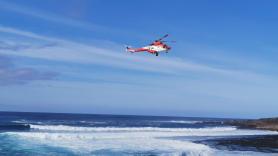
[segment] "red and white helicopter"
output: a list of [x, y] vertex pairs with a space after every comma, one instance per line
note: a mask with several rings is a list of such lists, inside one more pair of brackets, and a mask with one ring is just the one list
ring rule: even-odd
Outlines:
[[171, 48], [171, 47], [164, 43], [167, 42], [176, 42], [174, 41], [164, 41], [163, 39], [169, 36], [168, 34], [167, 34], [162, 37], [156, 40], [147, 46], [139, 48], [132, 48], [128, 46], [126, 48], [127, 51], [132, 53], [137, 52], [148, 52], [152, 54], [155, 54], [157, 57], [159, 54], [159, 52], [165, 51], [167, 54], [168, 52]]

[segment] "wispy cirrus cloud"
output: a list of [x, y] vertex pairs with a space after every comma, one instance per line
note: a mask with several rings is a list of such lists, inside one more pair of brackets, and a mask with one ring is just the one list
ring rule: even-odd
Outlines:
[[[196, 63], [195, 62], [178, 58], [153, 58], [141, 56], [132, 56], [121, 53], [122, 49], [116, 49], [106, 48], [96, 45], [88, 45], [68, 40], [45, 36], [30, 32], [7, 27], [0, 26], [0, 31], [3, 32], [42, 40], [60, 45], [52, 48], [46, 48], [39, 51], [31, 46], [27, 51], [17, 53], [11, 49], [11, 51], [5, 53], [22, 56], [52, 60], [86, 64], [95, 64], [117, 68], [144, 71], [173, 74], [180, 74], [188, 71], [193, 72], [210, 73], [236, 77], [260, 77], [262, 76], [250, 71], [244, 71], [240, 69], [234, 70], [211, 66], [206, 64]], [[99, 31], [107, 33], [112, 31], [120, 33], [117, 30], [85, 22], [46, 12], [32, 8], [5, 1], [2, 1], [0, 7], [6, 10], [20, 14], [52, 22], [63, 24], [70, 26], [77, 27], [81, 29]], [[124, 32], [126, 31], [121, 31], [121, 36]]]
[[39, 71], [35, 69], [31, 68], [23, 68], [15, 67], [11, 58], [8, 57], [3, 55], [0, 55], [0, 85], [4, 86], [8, 85], [21, 84], [25, 84], [32, 81], [39, 80], [50, 80], [54, 79], [57, 75], [57, 73], [55, 72], [45, 72]]
[[5, 1], [0, 1], [0, 8], [13, 12], [29, 16], [35, 17], [41, 19], [58, 23], [62, 23], [68, 25], [74, 26], [75, 27], [79, 27], [84, 29], [93, 30], [103, 30], [107, 31], [109, 29], [106, 29], [102, 26], [95, 25], [90, 23], [83, 22], [69, 18], [66, 18], [62, 16], [48, 12], [45, 12], [41, 10], [37, 10], [33, 8], [28, 7]]
[[[113, 48], [102, 47], [97, 44], [91, 45], [81, 43], [59, 38], [45, 36], [35, 33], [12, 28], [10, 27], [5, 27], [0, 25], [0, 32], [8, 33], [44, 41], [47, 43], [39, 46], [44, 47], [39, 50], [33, 46], [28, 47], [24, 44], [20, 45], [20, 41], [16, 41], [17, 46], [23, 46], [24, 49], [19, 53], [16, 46], [9, 46], [10, 49], [5, 50], [0, 48], [0, 53], [9, 54], [26, 57], [50, 60], [95, 65], [100, 65], [112, 68], [133, 70], [147, 72], [151, 72], [167, 74], [182, 74], [188, 72], [195, 72], [197, 73], [214, 75], [215, 74], [230, 77], [244, 79], [260, 79], [265, 77], [252, 71], [240, 69], [233, 70], [229, 68], [213, 66], [205, 63], [197, 63], [193, 61], [174, 57], [168, 58], [159, 57], [159, 59], [151, 57], [128, 55], [123, 53], [123, 49], [117, 48], [111, 49]], [[119, 34], [117, 30], [74, 19], [38, 10], [6, 1], [1, 1], [0, 3], [2, 8], [9, 11], [43, 20], [50, 22], [53, 22], [81, 29], [105, 32], [115, 32]], [[43, 46], [43, 45], [48, 45], [55, 44], [55, 46]], [[126, 31], [120, 31], [122, 35]]]
[[11, 50], [16, 51], [30, 48], [30, 45], [24, 44], [19, 44], [11, 42], [0, 41], [0, 50]]
[[[105, 15], [118, 10], [117, 4], [104, 14], [103, 18], [97, 19], [99, 13], [103, 10], [101, 2], [98, 9], [91, 11], [93, 5], [86, 5], [90, 10], [79, 16], [69, 15], [81, 11], [79, 7], [66, 2], [27, 2], [0, 0], [0, 12], [2, 21], [0, 27], [0, 83], [1, 87], [0, 94], [1, 103], [17, 104], [13, 108], [20, 106], [28, 111], [32, 110], [39, 111], [43, 109], [47, 111], [63, 111], [84, 112], [97, 110], [93, 113], [138, 113], [141, 107], [143, 115], [147, 112], [167, 115], [172, 110], [174, 115], [180, 114], [187, 115], [195, 110], [199, 113], [192, 114], [207, 116], [209, 111], [213, 117], [218, 113], [223, 115], [243, 113], [249, 116], [253, 114], [275, 115], [275, 110], [277, 98], [277, 76], [275, 68], [275, 64], [268, 64], [259, 71], [258, 67], [263, 64], [260, 57], [252, 63], [249, 58], [246, 49], [232, 49], [238, 45], [239, 29], [242, 24], [234, 31], [230, 29], [224, 30], [206, 29], [206, 25], [217, 27], [219, 23], [215, 24], [209, 20], [204, 20], [204, 24], [196, 21], [204, 19], [197, 16], [188, 21], [177, 20], [173, 19], [170, 23], [157, 28], [156, 21], [163, 24], [163, 20], [154, 20], [147, 14], [127, 14], [127, 18], [120, 25], [119, 20]], [[163, 31], [169, 31], [179, 42], [173, 46], [173, 53], [156, 57], [142, 53], [133, 55], [125, 52], [121, 42], [135, 42], [139, 44], [150, 37], [144, 37], [149, 32], [154, 33]], [[136, 23], [138, 18], [142, 19], [146, 27], [141, 27]], [[258, 45], [251, 44], [252, 49], [258, 49]], [[224, 39], [230, 38], [223, 43], [222, 36], [227, 32]], [[266, 73], [271, 67], [275, 72]], [[84, 5], [87, 1], [75, 1]], [[18, 85], [16, 86], [3, 87], [3, 85]], [[107, 25], [97, 25], [101, 23]], [[234, 36], [230, 33], [238, 34]], [[208, 35], [212, 35], [209, 40]], [[225, 47], [225, 43], [230, 45]], [[251, 56], [255, 53], [249, 53]], [[182, 25], [182, 29], [178, 28]]]
[[[26, 16], [35, 18], [37, 19], [60, 24], [65, 25], [68, 27], [72, 27], [89, 31], [96, 32], [103, 32], [111, 34], [119, 34], [129, 36], [132, 34], [136, 34], [133, 32], [127, 32], [120, 29], [112, 28], [101, 25], [99, 25], [89, 22], [79, 20], [57, 14], [52, 13], [50, 12], [44, 11], [29, 7], [25, 6], [19, 5], [18, 4], [6, 1], [0, 1], [0, 8], [4, 10]], [[72, 7], [75, 8], [69, 12], [70, 14], [74, 12], [78, 12], [78, 10], [82, 11], [82, 8], [78, 8], [76, 5]], [[147, 37], [145, 35], [135, 33], [138, 34], [135, 36], [140, 36], [143, 38]], [[80, 3], [84, 3], [83, 5], [87, 6], [86, 2], [77, 2]]]
[[37, 45], [32, 44], [32, 43], [12, 41], [7, 41], [7, 39], [4, 41], [5, 40], [1, 41], [0, 39], [0, 50], [4, 50], [19, 51], [30, 49], [41, 49], [49, 47], [52, 47], [58, 45], [55, 43], [48, 43]]
[[[210, 73], [226, 75], [236, 74], [240, 75], [241, 73], [237, 71], [228, 70], [219, 68], [215, 68], [210, 66], [196, 63], [189, 62], [179, 58], [166, 58], [160, 57], [159, 59], [156, 57], [149, 57], [136, 55], [132, 55], [124, 53], [123, 49], [110, 49], [99, 47], [93, 45], [89, 45], [67, 40], [44, 36], [35, 33], [29, 32], [7, 27], [0, 26], [0, 32], [4, 33], [8, 33], [35, 39], [38, 39], [48, 43], [54, 43], [56, 46], [47, 46], [38, 50], [39, 49], [30, 46], [27, 51], [26, 49], [19, 52], [13, 49], [14, 45], [9, 48], [4, 49], [0, 49], [0, 53], [34, 58], [45, 59], [49, 60], [62, 61], [85, 64], [93, 64], [102, 65], [107, 67], [125, 69], [136, 70], [141, 71], [174, 74], [181, 74], [187, 71], [193, 72]], [[15, 42], [20, 45], [19, 41]]]

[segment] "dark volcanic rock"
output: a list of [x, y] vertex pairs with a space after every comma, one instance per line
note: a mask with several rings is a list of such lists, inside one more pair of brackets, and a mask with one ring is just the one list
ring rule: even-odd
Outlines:
[[207, 140], [199, 141], [199, 143], [203, 143], [212, 147], [214, 147], [221, 150], [242, 151], [254, 151], [270, 153], [278, 153], [278, 135], [266, 135], [264, 136], [245, 136], [230, 138], [215, 139], [211, 139]]
[[270, 130], [274, 131], [278, 131], [278, 117], [276, 118], [267, 118], [252, 120], [232, 120], [225, 122], [227, 124], [239, 127], [240, 128], [244, 128], [253, 129], [253, 128], [257, 129]]

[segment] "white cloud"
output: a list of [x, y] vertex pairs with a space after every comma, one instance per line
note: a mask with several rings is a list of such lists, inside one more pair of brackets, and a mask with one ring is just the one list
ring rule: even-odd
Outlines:
[[[56, 45], [43, 48], [39, 49], [35, 48], [24, 49], [19, 52], [11, 49], [0, 50], [0, 53], [5, 54], [21, 56], [51, 60], [59, 61], [63, 61], [76, 63], [87, 64], [94, 64], [112, 67], [113, 68], [127, 69], [145, 71], [163, 73], [181, 74], [188, 71], [193, 72], [209, 73], [227, 75], [241, 75], [241, 72], [216, 68], [205, 65], [189, 62], [179, 58], [166, 57], [143, 56], [139, 54], [132, 55], [124, 52], [124, 48], [115, 50], [79, 43], [72, 41], [39, 35], [31, 32], [0, 26], [0, 32], [4, 33], [8, 33], [44, 41], [51, 43], [56, 43]], [[18, 40], [13, 42], [19, 42]]]
[[[63, 16], [49, 12], [44, 11], [33, 8], [15, 4], [15, 3], [6, 2], [4, 1], [0, 1], [0, 7], [1, 9], [16, 13], [21, 15], [25, 15], [31, 17], [50, 22], [52, 22], [68, 26], [94, 32], [103, 32], [111, 34], [117, 34], [121, 33], [121, 35], [128, 35], [133, 34], [135, 33], [123, 31], [122, 30], [113, 28], [113, 29], [104, 26], [91, 23]], [[78, 10], [78, 7], [77, 9], [75, 5], [74, 11]], [[145, 35], [138, 35], [140, 36], [145, 37]]]

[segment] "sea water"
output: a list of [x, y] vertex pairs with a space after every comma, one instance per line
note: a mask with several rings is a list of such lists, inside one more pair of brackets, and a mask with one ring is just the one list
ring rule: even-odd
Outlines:
[[101, 155], [108, 156], [121, 155], [126, 156], [130, 155], [145, 156], [152, 156], [159, 155], [166, 156], [179, 155], [183, 156], [238, 155], [277, 155], [277, 153], [265, 153], [249, 150], [232, 151], [225, 149], [219, 149], [198, 142], [201, 140], [216, 138], [226, 138], [236, 136], [269, 135], [277, 135], [277, 132], [257, 130], [241, 129], [223, 124], [228, 119], [204, 118], [172, 117], [140, 116], [118, 115], [100, 115], [78, 114], [33, 113], [0, 112], [0, 155], [62, 155]]

